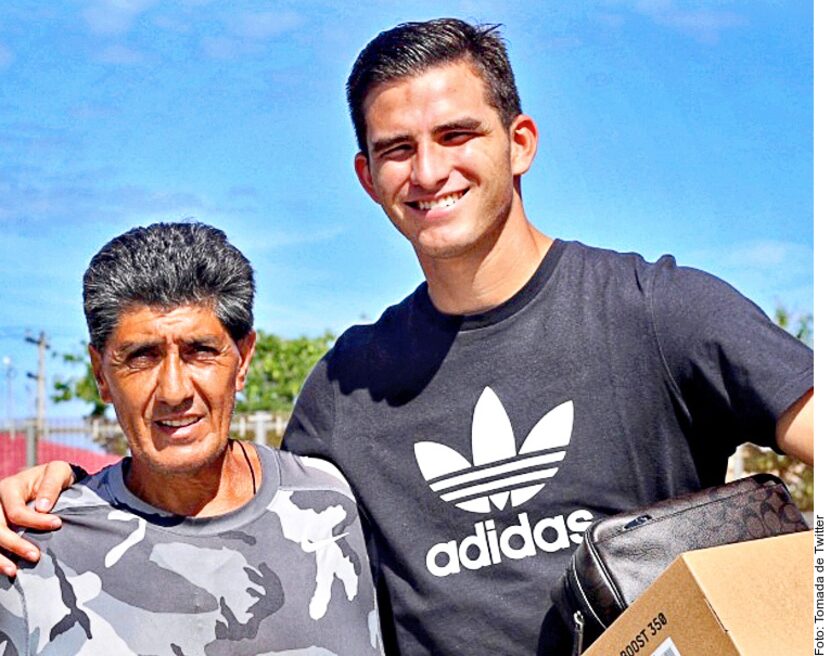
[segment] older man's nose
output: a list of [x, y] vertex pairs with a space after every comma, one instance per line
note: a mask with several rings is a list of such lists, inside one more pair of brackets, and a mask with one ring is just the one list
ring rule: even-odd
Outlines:
[[162, 361], [157, 384], [156, 396], [158, 401], [173, 407], [180, 405], [193, 397], [193, 386], [186, 367], [176, 355], [170, 354]]

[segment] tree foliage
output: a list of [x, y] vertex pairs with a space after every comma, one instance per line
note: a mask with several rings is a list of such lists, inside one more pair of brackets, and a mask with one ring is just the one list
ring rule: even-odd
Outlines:
[[771, 473], [782, 479], [787, 485], [795, 502], [801, 511], [809, 511], [813, 509], [814, 503], [814, 472], [813, 468], [792, 457], [761, 449], [751, 444], [743, 445], [744, 468], [747, 472], [758, 473]]
[[779, 305], [774, 312], [774, 319], [775, 323], [789, 332], [801, 341], [811, 347], [813, 346], [813, 316], [811, 313], [803, 314], [793, 314], [784, 307]]
[[87, 346], [86, 342], [81, 342], [81, 349], [77, 352], [60, 354], [59, 357], [66, 363], [83, 369], [83, 374], [66, 378], [58, 377], [54, 383], [51, 399], [55, 402], [65, 402], [77, 399], [92, 405], [88, 418], [104, 417], [108, 406], [100, 398], [87, 351]]
[[126, 440], [120, 431], [107, 430], [97, 431], [93, 429], [93, 424], [98, 423], [104, 425], [108, 406], [100, 398], [87, 351], [87, 346], [86, 342], [81, 342], [79, 351], [55, 355], [65, 362], [83, 371], [78, 375], [66, 378], [59, 377], [54, 381], [51, 399], [56, 403], [78, 400], [88, 403], [91, 407], [89, 413], [86, 417], [94, 441], [101, 446], [109, 453], [120, 455], [126, 455], [128, 448]]
[[271, 412], [290, 412], [304, 382], [314, 365], [330, 348], [334, 340], [334, 335], [328, 332], [318, 337], [301, 337], [293, 339], [285, 339], [273, 334], [258, 332], [256, 352], [248, 374], [245, 389], [237, 403], [237, 411], [242, 412], [266, 411]]

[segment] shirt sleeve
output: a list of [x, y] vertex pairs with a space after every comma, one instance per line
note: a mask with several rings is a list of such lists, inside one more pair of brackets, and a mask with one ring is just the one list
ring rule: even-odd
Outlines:
[[8, 578], [0, 573], [0, 654], [14, 654], [20, 656], [26, 656], [29, 652], [28, 647], [27, 624], [25, 618], [25, 613], [23, 595], [15, 581]]
[[332, 380], [328, 377], [332, 353], [330, 352], [315, 365], [305, 382], [293, 409], [282, 443], [282, 448], [300, 455], [316, 456], [328, 460], [332, 460], [332, 443], [335, 421], [335, 399]]
[[667, 256], [660, 259], [655, 267], [650, 309], [659, 347], [670, 377], [693, 425], [704, 431], [718, 431], [736, 446], [747, 441], [775, 448], [775, 428], [778, 417], [813, 387], [813, 357], [812, 350], [772, 322], [761, 309], [722, 280], [698, 270], [677, 266], [673, 258]]

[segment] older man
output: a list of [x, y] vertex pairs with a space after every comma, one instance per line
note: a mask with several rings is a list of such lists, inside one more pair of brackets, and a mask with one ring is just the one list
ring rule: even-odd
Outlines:
[[372, 581], [354, 497], [340, 474], [331, 464], [228, 439], [235, 395], [242, 390], [256, 340], [252, 329], [253, 273], [249, 263], [218, 229], [186, 222], [137, 228], [112, 240], [93, 258], [84, 278], [84, 307], [90, 335], [89, 353], [102, 400], [112, 403], [130, 445], [131, 457], [85, 480], [63, 495], [56, 509], [64, 529], [52, 535], [27, 534], [43, 551], [37, 565], [21, 565], [15, 581], [0, 579], [0, 649], [5, 654], [365, 654], [382, 653]]
[[[549, 611], [549, 591], [592, 519], [724, 481], [729, 454], [748, 439], [812, 462], [812, 354], [724, 282], [665, 257], [655, 262], [541, 234], [526, 215], [520, 180], [531, 168], [537, 147], [537, 125], [522, 109], [505, 46], [492, 26], [474, 26], [453, 18], [399, 25], [375, 37], [358, 56], [348, 82], [349, 103], [359, 148], [353, 163], [360, 183], [412, 247], [426, 282], [373, 323], [347, 330], [310, 376], [296, 404], [285, 438], [286, 449], [336, 462], [354, 487], [377, 545], [376, 562], [389, 597], [384, 638], [404, 654], [567, 654], [567, 632]], [[69, 468], [57, 464], [45, 478], [41, 468], [0, 485], [0, 497], [10, 516], [45, 528], [49, 517], [25, 510], [20, 500], [37, 493], [47, 511]], [[23, 553], [27, 546], [0, 530], [0, 542]]]

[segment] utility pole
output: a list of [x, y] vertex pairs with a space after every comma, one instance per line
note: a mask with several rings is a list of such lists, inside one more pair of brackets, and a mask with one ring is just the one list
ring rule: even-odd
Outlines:
[[35, 429], [33, 433], [33, 442], [28, 450], [31, 457], [36, 458], [38, 442], [46, 438], [46, 373], [45, 368], [46, 352], [49, 348], [45, 332], [41, 331], [38, 339], [26, 335], [25, 340], [29, 343], [35, 344], [38, 348], [38, 373], [34, 374], [28, 371], [27, 376], [37, 381], [37, 408], [35, 424]]
[[12, 380], [16, 372], [13, 366], [12, 359], [8, 356], [4, 356], [2, 361], [5, 369], [6, 385], [6, 410], [7, 426], [10, 439], [15, 437], [13, 401], [13, 395]]

